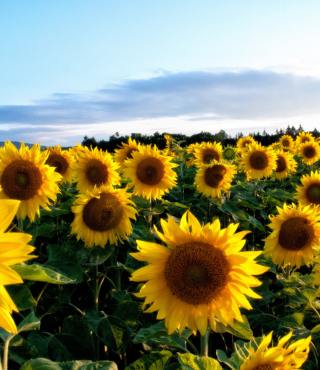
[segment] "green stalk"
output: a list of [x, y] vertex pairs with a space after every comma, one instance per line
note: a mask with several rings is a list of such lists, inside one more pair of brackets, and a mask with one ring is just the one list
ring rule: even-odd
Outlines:
[[10, 335], [5, 341], [4, 343], [3, 352], [2, 369], [3, 370], [8, 370], [8, 364], [9, 350], [10, 342], [14, 337], [14, 335]]
[[200, 349], [200, 355], [204, 357], [208, 357], [209, 349], [209, 340], [210, 330], [208, 327], [205, 334], [201, 336]]

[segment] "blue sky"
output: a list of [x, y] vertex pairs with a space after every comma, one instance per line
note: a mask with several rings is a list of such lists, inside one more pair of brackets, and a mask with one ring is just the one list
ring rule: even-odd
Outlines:
[[215, 131], [225, 127], [231, 134], [243, 130], [272, 129], [289, 124], [302, 124], [307, 128], [320, 127], [320, 51], [317, 46], [320, 38], [320, 2], [316, 0], [259, 1], [231, 0], [222, 1], [208, 0], [134, 0], [85, 0], [29, 1], [12, 0], [0, 3], [0, 140], [9, 139], [50, 143], [73, 144], [86, 135], [105, 138], [117, 131], [121, 133], [162, 131], [192, 133], [200, 130]]

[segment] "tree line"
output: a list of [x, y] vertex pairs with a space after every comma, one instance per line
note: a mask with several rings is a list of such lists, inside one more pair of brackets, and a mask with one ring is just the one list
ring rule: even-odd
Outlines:
[[[85, 136], [82, 142], [82, 145], [90, 147], [96, 147], [111, 152], [120, 147], [122, 143], [127, 142], [129, 137], [143, 144], [154, 144], [160, 149], [164, 149], [166, 144], [165, 133], [156, 132], [152, 135], [145, 135], [138, 133], [133, 133], [129, 136], [120, 136], [118, 132], [108, 138], [109, 140], [97, 140], [93, 137], [89, 137]], [[188, 136], [183, 134], [170, 134], [176, 142], [177, 142], [183, 147], [193, 143], [214, 141], [221, 142], [223, 146], [231, 145], [235, 145], [236, 141], [241, 137], [245, 135], [239, 134], [235, 136], [228, 135], [224, 130], [220, 130], [218, 133], [212, 134], [208, 132], [202, 132]], [[268, 133], [264, 130], [261, 134], [260, 132], [250, 134], [256, 140], [262, 144], [267, 146], [277, 141], [283, 134], [288, 134], [295, 138], [303, 129], [301, 125], [299, 127], [289, 126], [285, 129], [278, 130], [274, 133]], [[320, 132], [316, 129], [310, 132], [316, 137], [320, 137]]]

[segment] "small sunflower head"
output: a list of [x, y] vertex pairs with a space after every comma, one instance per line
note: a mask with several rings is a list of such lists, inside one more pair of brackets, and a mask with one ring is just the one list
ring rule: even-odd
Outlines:
[[132, 203], [129, 199], [129, 196], [124, 189], [115, 190], [109, 187], [104, 186], [100, 188], [96, 188], [92, 191], [80, 195], [73, 205], [72, 209], [75, 215], [74, 221], [72, 223], [72, 234], [76, 234], [77, 238], [83, 240], [86, 246], [90, 247], [95, 246], [99, 246], [104, 247], [107, 243], [116, 244], [126, 239], [132, 232], [131, 219], [135, 219], [136, 211], [133, 207]]
[[222, 162], [214, 162], [209, 165], [198, 167], [195, 179], [195, 184], [198, 191], [204, 195], [209, 197], [218, 198], [222, 197], [222, 193], [227, 191], [230, 189], [233, 178], [236, 172], [235, 166], [228, 163]]
[[279, 140], [279, 144], [280, 144], [282, 149], [285, 151], [292, 151], [294, 148], [294, 139], [289, 135], [283, 135]]
[[299, 148], [299, 153], [304, 163], [311, 165], [316, 162], [320, 159], [320, 149], [319, 144], [315, 141], [308, 141], [306, 142], [301, 144]]
[[259, 345], [255, 348], [252, 346], [247, 350], [248, 354], [241, 365], [239, 370], [255, 370], [300, 369], [304, 362], [307, 360], [310, 348], [311, 336], [295, 341], [290, 344], [288, 343], [291, 338], [293, 333], [291, 332], [279, 339], [278, 344], [272, 346], [272, 331], [267, 335], [262, 337]]
[[293, 156], [290, 152], [280, 151], [276, 153], [276, 168], [274, 173], [276, 178], [279, 179], [283, 179], [287, 177], [296, 171], [297, 164]]
[[236, 151], [234, 147], [230, 146], [226, 146], [223, 151], [223, 158], [226, 160], [231, 161], [235, 159], [236, 157]]
[[92, 149], [86, 148], [84, 150], [78, 153], [76, 162], [74, 160], [73, 168], [74, 176], [77, 183], [77, 187], [80, 192], [84, 192], [92, 190], [96, 187], [98, 188], [104, 186], [112, 186], [120, 184], [120, 174], [117, 172], [118, 166], [113, 160], [110, 154], [97, 148]]
[[41, 151], [39, 145], [34, 145], [30, 148], [22, 144], [18, 150], [11, 142], [6, 142], [0, 153], [0, 186], [1, 184], [0, 197], [3, 198], [16, 199], [21, 201], [17, 215], [18, 218], [23, 219], [27, 217], [32, 221], [40, 214], [40, 207], [48, 209], [49, 204], [55, 200], [59, 191], [59, 182], [61, 179], [61, 175], [55, 172], [55, 169], [46, 164], [47, 157], [47, 153]]
[[271, 257], [274, 263], [281, 266], [291, 265], [299, 267], [306, 264], [307, 265], [313, 262], [315, 250], [320, 247], [320, 219], [319, 215], [314, 213], [312, 207], [306, 206], [307, 207], [293, 205], [289, 206], [285, 205], [283, 208], [278, 208], [278, 215], [271, 217], [271, 224], [269, 225], [272, 230], [271, 234], [266, 238], [265, 249], [265, 254]]
[[45, 163], [54, 168], [56, 172], [60, 174], [62, 177], [62, 181], [69, 182], [73, 181], [72, 180], [72, 157], [71, 153], [67, 150], [63, 150], [60, 146], [54, 146], [56, 147], [49, 148], [47, 149], [48, 157]]
[[134, 152], [132, 158], [125, 161], [124, 175], [130, 180], [131, 180], [134, 194], [141, 196], [147, 199], [159, 199], [173, 187], [175, 186], [177, 176], [174, 170], [176, 166], [172, 161], [173, 158], [160, 152], [157, 148], [149, 146], [141, 146], [139, 151]]
[[241, 160], [242, 167], [246, 174], [248, 179], [257, 179], [270, 176], [276, 167], [276, 156], [275, 152], [271, 149], [263, 146], [259, 144], [253, 144], [248, 147], [246, 152], [242, 155]]
[[220, 161], [222, 158], [223, 152], [221, 143], [214, 142], [212, 143], [208, 142], [204, 142], [195, 148], [195, 162], [196, 166], [206, 165], [209, 164], [214, 161]]
[[311, 172], [310, 174], [302, 176], [301, 180], [301, 184], [297, 188], [297, 193], [296, 195], [299, 202], [303, 205], [320, 206], [320, 175], [319, 170], [315, 172]]
[[242, 137], [237, 140], [237, 144], [236, 145], [238, 154], [241, 156], [247, 149], [249, 146], [256, 143], [255, 139], [251, 136], [244, 136], [246, 137]]

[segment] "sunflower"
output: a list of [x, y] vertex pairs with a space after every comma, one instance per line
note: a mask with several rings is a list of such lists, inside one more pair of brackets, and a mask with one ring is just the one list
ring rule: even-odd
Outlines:
[[56, 172], [60, 174], [62, 177], [62, 181], [65, 182], [71, 182], [72, 180], [72, 154], [67, 150], [62, 150], [61, 146], [59, 145], [52, 147], [47, 149], [48, 157], [45, 163], [49, 165], [49, 166], [54, 167]]
[[265, 254], [271, 257], [273, 262], [280, 266], [284, 266], [288, 265], [300, 267], [302, 265], [307, 265], [313, 262], [315, 251], [320, 245], [320, 215], [316, 214], [312, 207], [308, 206], [284, 205], [284, 208], [277, 207], [278, 215], [270, 217], [271, 222], [269, 226], [272, 230], [271, 234], [265, 239]]
[[147, 146], [141, 146], [139, 150], [132, 153], [132, 158], [125, 161], [124, 175], [131, 180], [134, 194], [149, 199], [159, 199], [172, 188], [176, 185], [177, 174], [173, 169], [178, 165], [171, 162], [173, 158], [163, 154], [155, 147]]
[[257, 349], [250, 347], [249, 350], [249, 354], [241, 365], [239, 370], [279, 370], [300, 369], [304, 362], [307, 360], [310, 348], [311, 336], [294, 342], [288, 346], [288, 342], [292, 336], [292, 332], [279, 339], [278, 345], [269, 348], [272, 338], [272, 331], [268, 335], [263, 337]]
[[296, 171], [297, 164], [292, 154], [288, 152], [282, 151], [278, 151], [280, 152], [276, 152], [276, 168], [274, 173], [276, 178], [279, 179], [283, 179], [287, 177]]
[[272, 149], [265, 147], [258, 143], [254, 143], [256, 144], [249, 145], [248, 149], [243, 154], [241, 160], [241, 164], [245, 172], [248, 179], [258, 179], [270, 176], [277, 166], [276, 161], [276, 154]]
[[193, 167], [195, 163], [195, 152], [196, 148], [201, 144], [197, 143], [193, 143], [189, 145], [188, 145], [187, 149], [186, 147], [187, 158], [185, 162], [187, 167]]
[[132, 158], [132, 153], [135, 151], [139, 150], [139, 148], [140, 144], [133, 139], [129, 138], [127, 143], [122, 143], [121, 148], [120, 148], [115, 151], [114, 158], [117, 163], [121, 166], [124, 165], [125, 160], [129, 158]]
[[225, 160], [232, 161], [236, 158], [236, 151], [234, 147], [227, 145], [223, 150], [223, 157]]
[[196, 166], [200, 166], [204, 164], [210, 164], [213, 160], [218, 161], [222, 160], [223, 155], [223, 151], [221, 143], [215, 142], [204, 142], [199, 145], [200, 146], [195, 147], [194, 155], [195, 157], [195, 164]]
[[174, 140], [171, 134], [166, 134], [165, 133], [164, 138], [166, 145], [164, 151], [165, 154], [169, 155], [173, 153]]
[[162, 233], [155, 228], [156, 233], [166, 246], [153, 242], [137, 240], [138, 252], [130, 254], [137, 259], [148, 264], [132, 273], [131, 281], [144, 282], [137, 296], [145, 299], [146, 312], [153, 312], [158, 311], [157, 319], [165, 319], [165, 324], [170, 335], [177, 329], [181, 332], [186, 326], [195, 333], [198, 329], [203, 336], [208, 326], [214, 330], [221, 324], [226, 326], [234, 321], [243, 321], [239, 308], [253, 309], [247, 298], [262, 298], [250, 288], [261, 285], [260, 281], [252, 275], [260, 275], [269, 269], [256, 263], [254, 259], [262, 253], [258, 251], [245, 252], [241, 251], [245, 243], [244, 237], [249, 232], [245, 231], [235, 233], [238, 225], [232, 224], [222, 230], [219, 220], [207, 224], [202, 227], [199, 222], [192, 213], [188, 211], [183, 215], [179, 225], [171, 215], [167, 221], [161, 219]]
[[240, 155], [246, 150], [249, 145], [254, 144], [256, 143], [255, 139], [251, 136], [250, 135], [248, 136], [242, 137], [238, 139], [236, 144], [237, 150]]
[[18, 218], [23, 219], [27, 217], [32, 221], [40, 214], [40, 206], [48, 210], [50, 201], [55, 202], [59, 190], [58, 184], [61, 179], [61, 175], [55, 172], [55, 169], [46, 164], [48, 153], [40, 151], [40, 145], [34, 145], [30, 148], [22, 144], [19, 150], [10, 142], [6, 142], [3, 148], [0, 152], [0, 199], [15, 199], [21, 201], [17, 214]]
[[5, 200], [0, 200], [0, 212], [1, 216], [0, 223], [0, 327], [11, 333], [16, 333], [17, 329], [11, 315], [13, 311], [18, 311], [14, 303], [5, 289], [5, 285], [18, 284], [23, 282], [19, 274], [10, 267], [11, 266], [31, 259], [36, 257], [30, 254], [34, 249], [34, 248], [28, 244], [33, 236], [24, 233], [4, 232], [7, 230], [16, 214], [19, 209], [20, 203], [18, 200], [7, 199]]
[[225, 162], [214, 162], [209, 165], [204, 165], [197, 169], [195, 180], [195, 184], [198, 191], [208, 197], [217, 198], [221, 198], [222, 191], [228, 191], [231, 186], [232, 180], [236, 172], [236, 169], [234, 165], [223, 163]]
[[294, 139], [289, 135], [283, 135], [279, 140], [279, 144], [280, 144], [283, 150], [288, 151], [292, 151], [294, 148]]
[[299, 146], [299, 150], [298, 152], [302, 158], [303, 162], [309, 165], [311, 165], [318, 161], [320, 158], [320, 148], [319, 144], [315, 141], [309, 141], [304, 143]]
[[72, 208], [75, 217], [71, 225], [71, 233], [76, 235], [77, 239], [83, 240], [86, 246], [90, 247], [95, 246], [99, 246], [103, 247], [108, 243], [116, 245], [129, 237], [132, 231], [131, 219], [135, 219], [136, 215], [136, 211], [133, 207], [133, 203], [129, 198], [129, 196], [125, 189], [114, 189], [106, 186], [102, 186], [79, 196], [75, 202]]
[[296, 138], [295, 145], [296, 143], [296, 148], [297, 148], [302, 144], [310, 141], [314, 141], [314, 138], [312, 134], [311, 133], [302, 131], [303, 132], [300, 132]]
[[297, 198], [300, 203], [305, 206], [307, 205], [320, 206], [320, 171], [312, 172], [310, 174], [302, 176], [301, 181], [301, 185], [297, 187]]
[[104, 185], [111, 186], [120, 184], [120, 177], [118, 171], [117, 173], [118, 165], [113, 160], [110, 154], [97, 148], [91, 149], [84, 147], [85, 148], [77, 153], [77, 160], [74, 162], [73, 167], [74, 176], [77, 183], [77, 187], [79, 191], [84, 193], [94, 189], [94, 187], [100, 187]]

